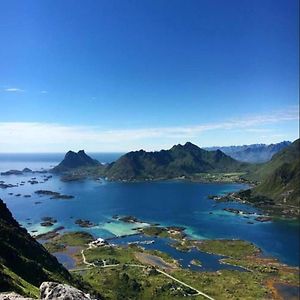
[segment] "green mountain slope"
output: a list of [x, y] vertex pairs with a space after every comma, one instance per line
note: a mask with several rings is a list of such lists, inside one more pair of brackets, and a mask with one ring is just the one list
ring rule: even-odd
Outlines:
[[105, 174], [109, 179], [116, 180], [128, 180], [151, 179], [184, 177], [189, 177], [198, 173], [215, 172], [236, 172], [245, 169], [247, 164], [236, 161], [219, 150], [215, 151], [206, 151], [189, 142], [184, 145], [176, 145], [168, 150], [162, 150], [158, 152], [147, 152], [143, 150], [131, 152], [124, 155], [114, 163], [113, 163], [106, 169]]
[[251, 173], [251, 178], [256, 180], [258, 181], [262, 181], [275, 172], [276, 170], [277, 169], [281, 167], [285, 164], [294, 164], [299, 160], [300, 144], [299, 139], [297, 139], [297, 140], [273, 156], [271, 160], [257, 168], [256, 173], [255, 171], [252, 175]]
[[37, 287], [44, 281], [70, 282], [72, 278], [68, 271], [60, 264], [58, 262], [56, 258], [47, 252], [45, 248], [29, 235], [25, 229], [20, 227], [2, 200], [0, 200], [0, 286], [0, 291], [14, 291], [21, 294], [31, 296], [38, 296], [38, 291]]
[[299, 214], [300, 195], [300, 140], [298, 139], [286, 148], [274, 155], [270, 162], [260, 166], [249, 178], [259, 181], [258, 185], [250, 191], [250, 190], [240, 193], [241, 196], [252, 202], [264, 204], [272, 205], [277, 209], [282, 208], [282, 210], [290, 211], [293, 213]]

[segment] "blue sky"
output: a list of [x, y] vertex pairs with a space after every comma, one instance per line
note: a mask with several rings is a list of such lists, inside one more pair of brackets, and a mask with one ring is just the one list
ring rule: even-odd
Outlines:
[[0, 1], [0, 101], [1, 107], [0, 130], [0, 152], [53, 152], [84, 148], [89, 151], [124, 151], [137, 149], [156, 150], [189, 140], [201, 146], [278, 142], [282, 140], [293, 140], [298, 137], [299, 25], [299, 3], [295, 0], [227, 0], [179, 0], [130, 0], [76, 0], [30, 0], [26, 1], [6, 0]]

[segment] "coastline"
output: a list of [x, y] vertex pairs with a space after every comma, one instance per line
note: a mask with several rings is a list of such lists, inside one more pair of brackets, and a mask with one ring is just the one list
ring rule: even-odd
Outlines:
[[[146, 244], [142, 242], [135, 244], [129, 242], [124, 244], [114, 243], [119, 239], [125, 238], [123, 237], [117, 237], [113, 239], [107, 239], [108, 245], [92, 248], [86, 244], [89, 241], [82, 240], [80, 245], [78, 245], [76, 239], [70, 240], [72, 243], [61, 251], [68, 256], [69, 247], [78, 246], [78, 252], [70, 254], [76, 265], [76, 267], [70, 271], [74, 272], [78, 269], [83, 275], [89, 276], [90, 272], [94, 269], [104, 270], [109, 267], [110, 272], [117, 272], [125, 266], [140, 266], [146, 269], [151, 267], [152, 272], [162, 270], [184, 282], [189, 282], [193, 278], [202, 278], [208, 276], [217, 276], [219, 284], [224, 280], [228, 282], [237, 278], [246, 278], [247, 284], [254, 285], [256, 289], [266, 288], [268, 293], [280, 295], [275, 283], [279, 283], [283, 286], [288, 286], [299, 289], [298, 276], [299, 268], [286, 265], [271, 257], [267, 256], [262, 256], [262, 250], [255, 245], [246, 241], [231, 239], [205, 240], [191, 240], [188, 236], [182, 235], [184, 230], [174, 226], [172, 227], [178, 229], [177, 236], [170, 233], [166, 227], [168, 235], [174, 242], [183, 243], [187, 243], [186, 248], [177, 250], [182, 253], [191, 253], [192, 249], [197, 249], [205, 253], [212, 255], [222, 255], [219, 259], [220, 264], [229, 268], [236, 267], [236, 270], [217, 270], [208, 272], [204, 270], [193, 271], [187, 266], [183, 267], [181, 262], [177, 260], [169, 253], [161, 252], [161, 250], [151, 250], [145, 247]], [[160, 235], [164, 236], [165, 230], [164, 233], [160, 232], [159, 235], [151, 235], [143, 233], [138, 233], [143, 241], [147, 236], [153, 239], [155, 243], [161, 238]], [[201, 266], [205, 261], [197, 259], [198, 265]], [[195, 283], [190, 285], [195, 288], [199, 287]], [[175, 248], [177, 244], [173, 243], [169, 245]], [[139, 273], [131, 273], [135, 276], [140, 276]], [[257, 278], [260, 278], [259, 283], [259, 287], [257, 284]], [[274, 282], [272, 289], [269, 282]], [[224, 293], [223, 286], [219, 291]], [[191, 259], [190, 264], [196, 267], [196, 264], [191, 264]], [[86, 254], [84, 259], [82, 253]], [[159, 225], [154, 227], [161, 228]], [[110, 260], [113, 264], [109, 265]], [[68, 235], [72, 236], [72, 232]]]

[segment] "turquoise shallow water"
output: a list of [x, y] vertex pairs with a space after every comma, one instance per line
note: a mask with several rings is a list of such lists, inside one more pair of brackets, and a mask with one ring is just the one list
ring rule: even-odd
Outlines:
[[[83, 230], [74, 223], [77, 218], [87, 219], [94, 222], [97, 226], [85, 230], [97, 236], [106, 238], [130, 233], [134, 233], [134, 227], [145, 226], [146, 224], [133, 225], [113, 220], [112, 216], [116, 214], [121, 215], [132, 215], [148, 223], [154, 222], [164, 225], [173, 225], [184, 226], [188, 234], [195, 238], [236, 238], [248, 240], [261, 247], [265, 254], [275, 256], [283, 262], [293, 265], [297, 265], [299, 256], [299, 224], [294, 222], [278, 221], [263, 223], [254, 221], [255, 214], [247, 218], [226, 212], [222, 209], [226, 207], [238, 208], [253, 213], [260, 213], [251, 206], [238, 203], [217, 203], [207, 198], [209, 194], [222, 194], [244, 188], [241, 184], [205, 184], [177, 181], [133, 183], [114, 183], [88, 180], [81, 182], [74, 182], [66, 183], [62, 182], [55, 176], [47, 182], [32, 185], [27, 182], [31, 177], [37, 177], [38, 181], [42, 181], [43, 174], [30, 174], [18, 176], [1, 176], [0, 179], [8, 183], [18, 183], [25, 181], [25, 185], [4, 190], [0, 189], [0, 196], [7, 204], [18, 221], [30, 231], [35, 230], [41, 233], [50, 229], [39, 225], [42, 217], [49, 216], [56, 218], [58, 222], [55, 226], [64, 226], [66, 230]], [[40, 197], [33, 192], [39, 189], [47, 189], [65, 194], [74, 195], [75, 199], [67, 200], [55, 200], [45, 196]], [[39, 162], [36, 166], [45, 167], [51, 162], [44, 161], [43, 163]], [[19, 162], [18, 166], [26, 167], [26, 161]], [[30, 194], [31, 198], [23, 198], [24, 194]], [[17, 192], [23, 195], [16, 198]], [[255, 224], [247, 224], [251, 220]], [[35, 204], [38, 200], [41, 204]]]

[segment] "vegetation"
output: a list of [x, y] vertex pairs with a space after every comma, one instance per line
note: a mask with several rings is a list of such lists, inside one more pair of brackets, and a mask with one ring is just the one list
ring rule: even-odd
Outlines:
[[300, 193], [300, 141], [299, 139], [278, 153], [267, 163], [261, 166], [254, 172], [248, 175], [247, 178], [259, 180], [259, 184], [254, 189], [241, 192], [237, 195], [242, 199], [251, 202], [269, 211], [273, 214], [283, 214], [288, 216], [299, 215]]
[[[94, 289], [87, 283], [82, 281], [81, 277], [71, 275], [44, 247], [28, 234], [26, 230], [19, 225], [5, 205], [0, 199], [0, 292], [5, 291], [14, 291], [25, 296], [33, 297], [37, 297], [39, 293], [39, 287], [42, 282], [47, 281], [54, 281], [62, 283], [67, 283], [87, 292], [95, 294]], [[76, 245], [78, 241], [85, 242], [89, 239], [84, 233], [76, 233], [76, 239], [67, 234], [61, 237], [61, 242]]]
[[141, 229], [140, 231], [146, 235], [152, 236], [169, 237], [169, 235], [167, 229], [168, 228], [163, 227], [153, 226], [149, 226]]
[[254, 256], [259, 253], [259, 249], [253, 244], [246, 241], [238, 240], [204, 240], [206, 241], [201, 241], [194, 243], [192, 243], [192, 245], [197, 247], [199, 250], [210, 253], [214, 253], [220, 255], [236, 258], [243, 258], [246, 256]]
[[88, 244], [90, 242], [94, 240], [93, 236], [90, 234], [86, 232], [79, 231], [77, 232], [68, 232], [55, 238], [54, 241], [59, 243], [66, 244], [69, 246], [84, 246]]
[[75, 246], [86, 247], [86, 246], [89, 242], [93, 241], [93, 236], [86, 232], [69, 232], [62, 235], [58, 235], [54, 236], [51, 240], [46, 242], [44, 246], [50, 253], [61, 252], [65, 250], [67, 246]]
[[5, 286], [7, 291], [7, 289], [14, 290], [23, 294], [34, 295], [36, 290], [34, 287], [38, 287], [43, 281], [55, 280], [61, 282], [68, 282], [72, 281], [72, 277], [64, 267], [58, 263], [57, 259], [48, 253], [45, 248], [29, 235], [25, 229], [21, 228], [17, 222], [13, 218], [11, 214], [1, 199], [0, 201], [0, 276], [1, 286]]
[[[95, 161], [81, 151], [77, 153], [69, 151], [62, 162], [57, 167], [53, 168], [53, 172], [64, 173], [62, 179], [67, 181], [81, 179], [85, 177], [95, 177], [104, 176], [111, 180], [124, 180], [128, 181], [137, 180], [146, 180], [169, 179], [179, 178], [196, 179], [202, 180], [202, 173], [222, 173], [225, 180], [231, 177], [224, 174], [248, 171], [251, 166], [247, 164], [236, 161], [219, 150], [213, 151], [206, 151], [189, 142], [184, 145], [176, 145], [168, 150], [162, 150], [158, 152], [147, 152], [142, 150], [138, 151], [130, 152], [124, 155], [115, 162], [108, 165], [104, 166]], [[213, 175], [209, 178], [213, 179]], [[238, 176], [234, 173], [233, 176]]]
[[[165, 262], [171, 265], [168, 271], [171, 275], [194, 288], [198, 289], [216, 299], [264, 299], [272, 297], [269, 282], [279, 282], [298, 287], [298, 270], [281, 264], [276, 260], [259, 256], [260, 251], [254, 244], [240, 240], [209, 240], [201, 241], [184, 239], [173, 245], [186, 251], [196, 246], [199, 250], [224, 256], [222, 262], [245, 268], [245, 272], [225, 270], [214, 272], [197, 272], [181, 268], [178, 263], [174, 263], [174, 259], [164, 252], [152, 250], [145, 250], [135, 245], [125, 247], [107, 246], [84, 250], [86, 260], [91, 263], [95, 263], [96, 267], [81, 271], [84, 281], [107, 299], [186, 299], [186, 296], [194, 294], [195, 290], [188, 288], [157, 272], [155, 268], [150, 266], [151, 260], [143, 259], [143, 254], [161, 258]], [[166, 233], [166, 228], [152, 226], [148, 228], [147, 234], [159, 236]], [[72, 244], [83, 245], [85, 241], [77, 234], [70, 233]], [[77, 260], [79, 269], [86, 267], [81, 260]], [[103, 261], [114, 266], [105, 268]], [[192, 264], [200, 265], [201, 261], [193, 260]], [[195, 299], [203, 299], [200, 295]], [[66, 240], [62, 234], [61, 239]], [[73, 241], [78, 238], [78, 242]]]
[[187, 177], [191, 176], [197, 173], [215, 172], [218, 173], [235, 172], [245, 169], [247, 165], [239, 162], [226, 155], [219, 150], [215, 151], [206, 151], [189, 142], [184, 145], [175, 145], [169, 150], [162, 150], [158, 152], [146, 152], [142, 150], [128, 153], [124, 155], [114, 163], [109, 166], [105, 172], [106, 176], [111, 179], [118, 180], [140, 180], [149, 179], [147, 180]]
[[101, 165], [98, 161], [93, 159], [87, 155], [84, 151], [85, 150], [81, 150], [77, 153], [76, 153], [72, 151], [68, 151], [65, 156], [62, 162], [57, 166], [52, 169], [53, 172], [65, 172], [74, 169], [82, 167], [97, 166]]

